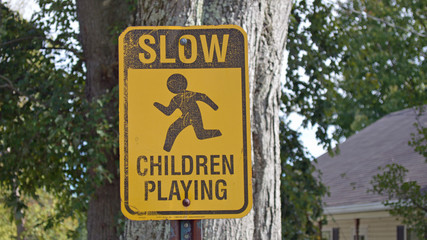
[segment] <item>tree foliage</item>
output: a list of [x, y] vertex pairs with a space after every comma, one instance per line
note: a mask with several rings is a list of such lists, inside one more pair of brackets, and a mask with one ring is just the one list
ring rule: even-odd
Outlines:
[[323, 212], [323, 207], [321, 198], [326, 194], [327, 190], [325, 186], [315, 177], [316, 170], [313, 164], [315, 161], [306, 150], [304, 146], [299, 142], [298, 138], [300, 134], [296, 131], [289, 129], [283, 121], [280, 126], [281, 133], [280, 137], [281, 143], [282, 172], [281, 183], [282, 219], [282, 235], [283, 239], [316, 239], [319, 234], [318, 221], [324, 223]]
[[303, 0], [296, 2], [291, 20], [287, 47], [289, 52], [286, 80], [282, 100], [286, 112], [296, 112], [304, 117], [303, 127], [311, 125], [317, 127], [316, 135], [320, 142], [331, 151], [333, 142], [337, 142], [344, 137], [348, 137], [374, 121], [391, 112], [427, 103], [427, 90], [425, 82], [427, 65], [425, 60], [427, 51], [426, 20], [425, 15], [427, 4], [419, 1], [365, 1], [349, 0], [334, 7], [330, 2], [317, 0], [310, 4]]
[[319, 1], [310, 4], [306, 1], [296, 1], [293, 6], [291, 14], [288, 33], [287, 48], [289, 53], [286, 77], [282, 94], [282, 109], [285, 115], [282, 119], [280, 127], [282, 168], [281, 192], [282, 206], [282, 236], [286, 239], [316, 239], [319, 234], [318, 221], [325, 222], [322, 217], [323, 211], [322, 198], [327, 192], [326, 188], [315, 175], [319, 176], [314, 166], [315, 160], [302, 144], [299, 138], [301, 133], [290, 128], [290, 121], [287, 117], [291, 112], [296, 112], [304, 117], [303, 127], [307, 127], [311, 124], [318, 126], [316, 135], [321, 143], [327, 148], [332, 149], [332, 141], [328, 135], [330, 124], [323, 120], [332, 115], [325, 110], [331, 106], [329, 100], [338, 97], [334, 89], [334, 77], [339, 69], [337, 61], [340, 53], [340, 47], [336, 44], [337, 33], [337, 26], [331, 17], [332, 7]]
[[341, 5], [339, 10], [340, 16], [339, 22], [342, 27], [341, 33], [345, 48], [341, 64], [342, 79], [339, 83], [339, 87], [343, 92], [342, 107], [337, 109], [339, 114], [334, 124], [341, 126], [343, 136], [347, 136], [363, 128], [374, 121], [391, 112], [427, 103], [427, 89], [425, 84], [427, 64], [425, 60], [427, 51], [425, 47], [427, 43], [426, 26], [427, 22], [425, 15], [427, 4], [421, 1], [386, 1], [349, 1]]
[[[80, 51], [73, 44], [78, 35], [69, 29], [69, 23], [75, 19], [75, 7], [71, 1], [58, 2], [40, 1], [43, 11], [33, 17], [33, 21], [29, 22], [22, 19], [2, 4], [1, 8], [0, 43], [0, 111], [0, 154], [2, 160], [0, 164], [0, 184], [2, 189], [9, 194], [5, 203], [8, 208], [23, 214], [22, 219], [24, 219], [29, 202], [24, 199], [38, 199], [40, 189], [52, 194], [57, 198], [55, 214], [51, 214], [44, 223], [46, 228], [50, 228], [68, 217], [78, 218], [83, 225], [87, 206], [88, 197], [95, 187], [110, 176], [103, 166], [105, 159], [102, 149], [117, 147], [116, 139], [108, 134], [114, 126], [104, 118], [102, 107], [115, 93], [108, 93], [96, 101], [88, 102], [85, 97], [84, 68], [80, 59]], [[94, 169], [89, 175], [88, 169]], [[96, 161], [88, 161], [89, 157]]]
[[[59, 240], [74, 239], [85, 239], [85, 229], [82, 225], [79, 229], [79, 224], [77, 219], [69, 217], [64, 219], [60, 224], [56, 224], [53, 226], [46, 227], [45, 222], [48, 222], [52, 215], [57, 215], [55, 206], [58, 201], [56, 197], [42, 190], [37, 190], [38, 200], [31, 198], [25, 197], [22, 199], [28, 207], [25, 211], [25, 222], [23, 231], [20, 235], [20, 237], [17, 236], [17, 227], [8, 207], [0, 206], [0, 239], [55, 239]], [[7, 200], [0, 196], [0, 202], [3, 203]], [[1, 191], [2, 196], [9, 196], [3, 191]]]
[[397, 164], [390, 164], [383, 168], [384, 172], [375, 176], [371, 182], [373, 186], [370, 191], [388, 196], [388, 199], [383, 202], [385, 206], [391, 207], [390, 213], [395, 216], [402, 216], [402, 222], [414, 231], [415, 231], [419, 239], [423, 239], [427, 234], [427, 189], [422, 189], [422, 187], [414, 181], [405, 181], [405, 177], [408, 172], [408, 170], [402, 166]]
[[334, 108], [335, 103], [340, 101], [342, 97], [338, 92], [337, 77], [341, 69], [339, 63], [343, 53], [343, 48], [341, 42], [340, 27], [332, 13], [333, 9], [331, 4], [326, 4], [319, 0], [315, 0], [311, 5], [308, 1], [303, 0], [295, 2], [290, 20], [289, 33], [287, 44], [287, 49], [289, 53], [287, 68], [286, 79], [282, 96], [282, 101], [285, 113], [290, 113], [295, 112], [305, 117], [301, 127], [316, 126], [316, 136], [326, 149], [332, 150], [332, 140], [328, 133], [337, 114]]
[[[426, 22], [427, 3], [419, 1], [368, 1], [350, 0], [334, 5], [328, 1], [315, 0], [311, 1], [300, 0], [295, 2], [292, 10], [287, 47], [289, 53], [286, 79], [283, 90], [282, 100], [285, 116], [282, 122], [282, 160], [284, 179], [290, 175], [303, 176], [301, 170], [310, 171], [309, 157], [298, 141], [298, 133], [290, 129], [286, 117], [291, 113], [296, 113], [304, 117], [302, 127], [313, 126], [316, 130], [316, 136], [319, 142], [333, 154], [333, 145], [358, 131], [387, 114], [398, 110], [427, 104], [426, 71], [427, 67], [425, 59], [427, 51]], [[312, 191], [311, 209], [316, 209], [324, 192], [321, 185], [309, 184], [314, 182], [307, 178], [299, 191], [294, 191], [289, 187], [298, 182], [282, 182], [282, 201], [287, 201], [291, 194], [303, 203], [305, 198], [301, 195], [301, 190]], [[415, 150], [425, 155], [425, 134], [414, 138], [411, 142]], [[296, 211], [292, 214], [299, 224], [308, 222], [309, 218]], [[304, 236], [296, 230], [286, 224], [283, 219], [284, 231], [289, 231], [296, 236]], [[285, 207], [282, 214], [284, 219], [289, 218], [290, 211]], [[419, 133], [425, 132], [426, 128], [419, 124]], [[319, 216], [313, 213], [310, 217]], [[339, 152], [338, 146], [334, 152]]]

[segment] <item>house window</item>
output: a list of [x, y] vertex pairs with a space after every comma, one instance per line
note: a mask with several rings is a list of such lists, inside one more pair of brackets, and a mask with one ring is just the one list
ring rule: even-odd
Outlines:
[[406, 228], [406, 240], [419, 240], [419, 239], [416, 234], [416, 232], [409, 228]]
[[404, 240], [405, 231], [405, 227], [403, 226], [398, 226], [396, 227], [397, 235], [397, 240]]
[[419, 240], [419, 239], [416, 235], [416, 233], [409, 228], [406, 227], [402, 225], [398, 226], [397, 227], [397, 240]]
[[333, 228], [332, 233], [332, 240], [339, 240], [339, 228]]
[[332, 240], [332, 234], [330, 230], [328, 231], [322, 231], [322, 240]]
[[[366, 240], [365, 236], [363, 235], [359, 235], [359, 239], [357, 240]], [[354, 240], [356, 240], [356, 236], [354, 234]]]

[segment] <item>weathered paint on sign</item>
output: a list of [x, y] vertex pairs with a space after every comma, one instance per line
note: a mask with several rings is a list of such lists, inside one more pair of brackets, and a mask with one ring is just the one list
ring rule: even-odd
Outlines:
[[252, 206], [250, 131], [248, 86], [247, 43], [246, 33], [239, 27], [232, 25], [219, 26], [169, 27], [130, 27], [119, 36], [120, 138], [120, 166], [122, 213], [131, 220], [185, 219], [228, 218], [242, 217], [248, 213]]

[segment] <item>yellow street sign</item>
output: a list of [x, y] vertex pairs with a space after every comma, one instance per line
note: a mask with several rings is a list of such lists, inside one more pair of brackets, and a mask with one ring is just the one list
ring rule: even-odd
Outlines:
[[235, 218], [242, 217], [248, 213], [252, 206], [251, 159], [251, 142], [247, 54], [247, 36], [242, 28], [232, 25], [218, 26], [168, 27], [129, 27], [119, 36], [120, 138], [120, 165], [121, 203], [123, 215], [132, 220]]

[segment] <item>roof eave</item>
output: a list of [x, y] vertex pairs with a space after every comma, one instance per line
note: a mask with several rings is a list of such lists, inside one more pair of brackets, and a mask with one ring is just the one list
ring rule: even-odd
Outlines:
[[356, 204], [342, 206], [326, 207], [324, 208], [324, 212], [327, 214], [341, 214], [352, 213], [365, 212], [382, 211], [391, 209], [391, 207], [389, 206], [385, 206], [383, 203], [379, 202], [372, 202], [374, 203]]

